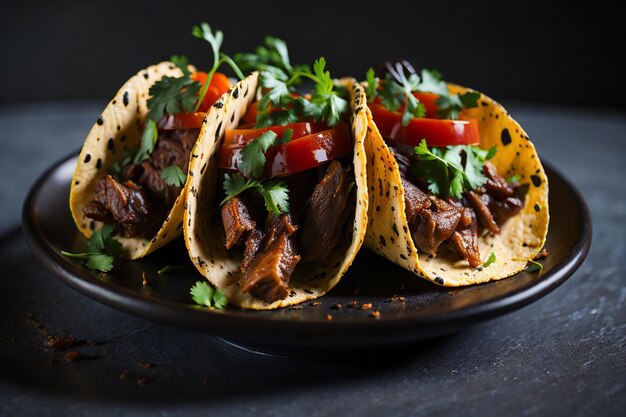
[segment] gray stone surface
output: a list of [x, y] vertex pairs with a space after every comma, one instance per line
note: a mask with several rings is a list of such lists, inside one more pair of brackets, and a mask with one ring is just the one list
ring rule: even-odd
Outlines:
[[[34, 260], [18, 229], [21, 206], [29, 186], [51, 163], [79, 148], [91, 124], [98, 117], [99, 104], [76, 102], [0, 107], [0, 261], [0, 416], [74, 415], [79, 416], [157, 415], [168, 416], [197, 415], [381, 415], [570, 416], [622, 415], [626, 407], [626, 197], [626, 114], [585, 108], [561, 108], [512, 103], [508, 106], [538, 146], [541, 157], [553, 163], [579, 188], [590, 206], [594, 223], [594, 241], [587, 261], [568, 281], [552, 293], [521, 310], [392, 357], [346, 361], [306, 361], [278, 359], [251, 354], [226, 345], [214, 337], [166, 327], [135, 318], [96, 303], [60, 283]], [[43, 335], [27, 322], [29, 312], [53, 334], [66, 334], [102, 342], [97, 346], [80, 346], [80, 350], [93, 358], [73, 363], [63, 361], [63, 353], [48, 353], [42, 348]], [[148, 370], [135, 366], [139, 360], [156, 364]], [[128, 379], [119, 379], [124, 370], [129, 370]], [[147, 378], [147, 384], [136, 384], [140, 378]]]

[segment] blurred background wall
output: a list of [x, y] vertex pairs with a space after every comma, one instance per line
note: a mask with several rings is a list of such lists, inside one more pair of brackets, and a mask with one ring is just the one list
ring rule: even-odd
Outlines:
[[0, 7], [0, 49], [2, 56], [0, 67], [0, 104], [55, 99], [109, 99], [125, 80], [140, 69], [176, 54], [186, 54], [199, 69], [206, 68], [211, 61], [209, 45], [190, 36], [191, 25], [204, 21], [225, 32], [224, 52], [252, 51], [268, 33], [288, 41], [293, 62], [311, 62], [320, 55], [326, 56], [333, 76], [352, 75], [362, 78], [368, 66], [376, 66], [387, 57], [406, 57], [417, 67], [437, 68], [449, 80], [473, 87], [499, 99], [518, 99], [557, 103], [624, 106], [624, 74], [623, 17], [606, 2], [581, 2], [457, 0], [355, 2], [351, 1], [171, 1], [158, 0], [136, 2], [116, 0], [98, 1], [4, 1]]

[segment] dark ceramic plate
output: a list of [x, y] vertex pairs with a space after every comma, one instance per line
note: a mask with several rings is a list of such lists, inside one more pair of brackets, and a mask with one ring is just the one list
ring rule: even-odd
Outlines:
[[[546, 164], [550, 185], [550, 201], [551, 221], [546, 247], [550, 251], [541, 274], [524, 272], [505, 280], [457, 289], [439, 287], [415, 276], [363, 248], [340, 285], [316, 302], [308, 302], [299, 306], [266, 312], [244, 311], [234, 308], [218, 311], [194, 306], [188, 291], [195, 281], [203, 279], [190, 263], [181, 240], [139, 261], [118, 261], [110, 274], [92, 273], [78, 262], [60, 255], [61, 250], [82, 252], [87, 241], [76, 231], [68, 206], [69, 188], [77, 157], [72, 156], [52, 166], [33, 186], [23, 207], [23, 227], [26, 238], [38, 259], [66, 284], [92, 298], [120, 310], [158, 322], [209, 333], [254, 350], [292, 355], [298, 355], [324, 351], [352, 351], [358, 348], [369, 349], [409, 343], [453, 332], [468, 326], [518, 309], [545, 295], [562, 283], [580, 266], [587, 254], [591, 243], [591, 222], [587, 207], [578, 192], [557, 172]], [[175, 274], [158, 276], [157, 271], [168, 264], [188, 264], [187, 268]], [[361, 309], [362, 304], [372, 304], [372, 309]], [[142, 285], [144, 272], [150, 285]], [[379, 318], [372, 317], [372, 311], [380, 311]]]

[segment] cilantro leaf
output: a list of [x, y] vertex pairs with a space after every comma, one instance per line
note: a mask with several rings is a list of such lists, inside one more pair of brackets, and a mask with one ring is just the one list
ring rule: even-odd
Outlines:
[[81, 253], [72, 253], [61, 251], [62, 255], [73, 258], [85, 259], [85, 265], [91, 270], [103, 272], [108, 272], [113, 268], [114, 260], [114, 256], [117, 256], [122, 250], [122, 246], [120, 242], [112, 236], [114, 229], [113, 225], [106, 224], [99, 230], [94, 231], [88, 243], [87, 252]]
[[286, 128], [284, 132], [280, 142], [282, 143], [280, 144], [285, 144], [289, 142], [291, 139], [293, 135], [293, 129], [289, 128]]
[[259, 189], [263, 197], [267, 210], [278, 216], [281, 212], [286, 213], [290, 211], [289, 202], [289, 191], [284, 181], [276, 179], [264, 181]]
[[189, 58], [183, 55], [174, 55], [170, 57], [170, 61], [176, 65], [183, 72], [183, 76], [186, 77], [190, 75], [190, 72], [188, 68], [189, 62]]
[[482, 267], [485, 268], [489, 266], [496, 261], [496, 257], [495, 252], [491, 252], [487, 260], [483, 263]]
[[508, 178], [507, 179], [507, 183], [511, 184], [518, 183], [522, 177], [518, 174], [511, 176]]
[[146, 125], [142, 134], [140, 147], [135, 155], [133, 162], [137, 164], [147, 159], [154, 149], [158, 136], [156, 124], [153, 119], [147, 118]]
[[198, 98], [198, 93], [201, 87], [199, 82], [193, 81], [189, 76], [185, 76], [177, 78], [166, 76], [150, 87], [149, 91], [150, 97], [147, 102], [149, 109], [148, 117], [157, 122], [161, 120], [165, 113], [172, 114], [183, 112], [190, 112], [194, 110], [194, 106]]
[[114, 258], [110, 255], [96, 253], [89, 256], [87, 261], [85, 265], [90, 269], [99, 271], [104, 272], [109, 272], [113, 267]]
[[528, 265], [526, 269], [524, 270], [527, 272], [534, 272], [539, 271], [540, 275], [543, 270], [543, 266], [544, 265], [539, 262], [532, 260], [528, 260]]
[[370, 67], [366, 73], [366, 79], [367, 83], [366, 92], [368, 102], [373, 102], [376, 97], [376, 93], [378, 88], [379, 83], [379, 79], [375, 75], [374, 69]]
[[206, 40], [211, 46], [213, 54], [213, 67], [217, 67], [219, 60], [219, 53], [223, 40], [223, 33], [218, 30], [214, 34], [209, 24], [204, 22], [197, 26], [193, 26], [192, 31], [192, 35], [197, 38]]
[[172, 165], [163, 169], [161, 173], [161, 177], [168, 185], [177, 187], [181, 187], [185, 183], [187, 176], [177, 165]]
[[197, 304], [208, 307], [213, 307], [217, 309], [222, 309], [228, 304], [228, 300], [224, 293], [219, 288], [215, 288], [203, 281], [197, 281], [194, 286], [190, 289], [190, 294], [194, 302]]
[[220, 205], [223, 205], [225, 202], [249, 189], [257, 187], [259, 184], [258, 180], [251, 179], [247, 179], [240, 175], [236, 174], [231, 175], [226, 172], [225, 177], [223, 184], [223, 187], [226, 195], [224, 199], [221, 201]]
[[275, 132], [268, 130], [255, 139], [246, 144], [241, 151], [241, 159], [238, 165], [238, 168], [245, 177], [250, 177], [259, 178], [263, 175], [263, 171], [265, 166], [266, 160], [264, 153], [271, 147], [277, 145], [277, 135]]
[[225, 179], [223, 185], [226, 196], [220, 204], [222, 205], [232, 198], [240, 194], [249, 189], [251, 189], [258, 193], [263, 197], [267, 210], [278, 216], [282, 213], [288, 213], [290, 209], [289, 206], [289, 191], [285, 182], [277, 179], [263, 181], [256, 179], [246, 179], [242, 176], [238, 174], [225, 174]]
[[474, 145], [456, 146], [449, 146], [445, 148], [435, 148], [429, 149], [423, 138], [419, 146], [414, 148], [414, 153], [419, 156], [419, 161], [411, 165], [412, 173], [422, 178], [429, 184], [429, 189], [434, 195], [450, 196], [460, 199], [465, 191], [474, 190], [484, 184], [488, 180], [482, 172], [485, 161], [495, 155], [495, 147], [486, 151]]

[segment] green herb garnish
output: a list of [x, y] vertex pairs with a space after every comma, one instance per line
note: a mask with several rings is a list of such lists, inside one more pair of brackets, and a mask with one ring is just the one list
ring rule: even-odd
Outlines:
[[163, 275], [178, 271], [185, 270], [189, 268], [189, 265], [173, 265], [169, 264], [157, 271], [158, 276], [159, 275]]
[[249, 189], [251, 189], [258, 193], [263, 197], [267, 210], [277, 216], [283, 213], [289, 213], [289, 193], [287, 185], [283, 180], [275, 179], [262, 181], [258, 179], [247, 179], [239, 174], [225, 174], [225, 179], [223, 185], [226, 196], [220, 204], [222, 205], [232, 198], [240, 194]]
[[429, 185], [429, 189], [433, 194], [443, 196], [450, 196], [460, 199], [465, 191], [474, 190], [484, 184], [488, 180], [482, 172], [485, 161], [492, 158], [496, 152], [495, 146], [486, 151], [474, 145], [450, 146], [443, 148], [429, 148], [423, 138], [419, 146], [414, 148], [415, 153], [419, 158], [419, 162], [411, 165], [413, 173], [427, 181]]
[[483, 263], [482, 267], [485, 268], [489, 266], [496, 261], [496, 257], [495, 252], [491, 252], [487, 260]]
[[208, 307], [213, 307], [217, 309], [223, 309], [228, 304], [228, 300], [224, 293], [219, 288], [215, 288], [203, 281], [197, 281], [194, 286], [190, 289], [190, 293], [194, 302], [200, 305]]
[[278, 137], [276, 133], [270, 130], [268, 130], [255, 139], [246, 144], [241, 151], [241, 159], [238, 165], [238, 168], [243, 175], [248, 178], [260, 178], [263, 173], [266, 161], [266, 158], [264, 154], [269, 148], [278, 144]]
[[522, 177], [518, 174], [511, 176], [508, 178], [507, 179], [507, 183], [511, 184], [518, 183]]
[[177, 187], [181, 187], [185, 183], [187, 176], [177, 165], [172, 165], [163, 169], [161, 173], [161, 177], [168, 185]]
[[370, 102], [379, 97], [383, 106], [389, 110], [396, 111], [403, 105], [405, 106], [402, 123], [405, 127], [413, 117], [425, 117], [425, 107], [411, 92], [425, 92], [438, 94], [440, 98], [436, 100], [438, 116], [444, 119], [458, 119], [461, 109], [477, 107], [477, 102], [481, 94], [477, 92], [469, 92], [462, 94], [451, 94], [446, 83], [442, 80], [442, 76], [438, 71], [423, 69], [420, 74], [410, 74], [407, 79], [401, 64], [397, 64], [397, 72], [401, 79], [399, 83], [389, 72], [379, 84], [374, 76], [374, 71], [371, 67], [366, 74], [366, 79], [368, 83], [367, 95]]
[[62, 255], [73, 258], [85, 259], [85, 265], [91, 270], [105, 272], [109, 272], [113, 267], [114, 261], [114, 257], [118, 255], [122, 250], [122, 246], [120, 242], [112, 236], [114, 229], [113, 225], [105, 224], [100, 230], [94, 231], [88, 243], [87, 252], [81, 253], [72, 253], [61, 251]]

